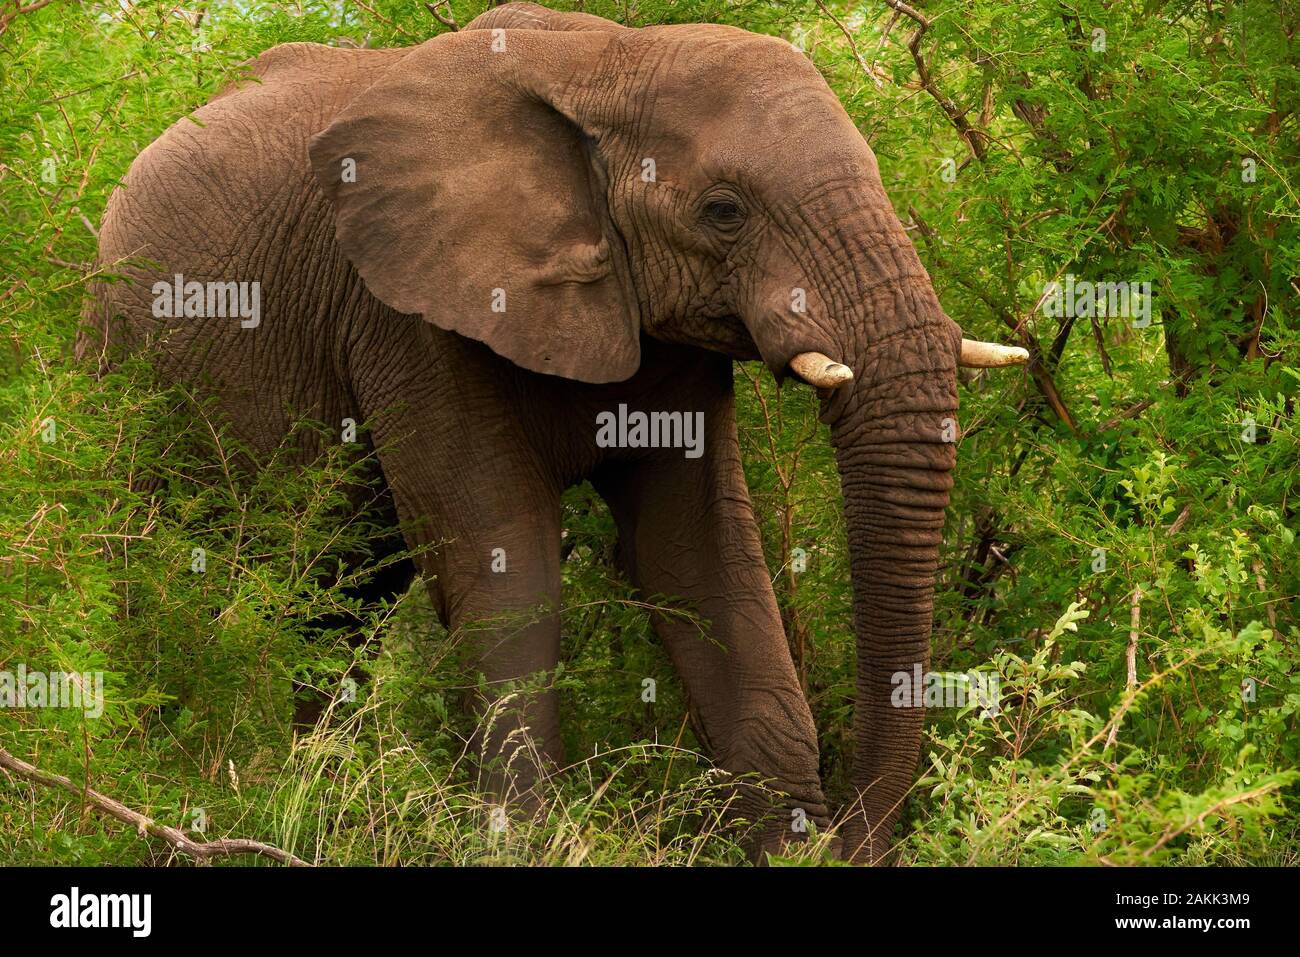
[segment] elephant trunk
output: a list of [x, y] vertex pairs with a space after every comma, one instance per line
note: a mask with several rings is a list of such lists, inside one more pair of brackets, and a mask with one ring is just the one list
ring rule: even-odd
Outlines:
[[[760, 354], [776, 374], [792, 374], [820, 389], [823, 421], [829, 424], [842, 484], [853, 589], [857, 660], [853, 801], [840, 832], [846, 855], [857, 861], [880, 861], [888, 850], [893, 829], [916, 770], [924, 718], [922, 707], [893, 707], [894, 676], [901, 672], [911, 680], [928, 667], [937, 556], [955, 459], [958, 365], [967, 351], [959, 327], [944, 314], [924, 268], [875, 176], [865, 176], [809, 193], [789, 217], [807, 225], [820, 255], [803, 263], [794, 259], [793, 244], [770, 244], [760, 265], [763, 278], [746, 307], [747, 325]], [[970, 359], [988, 363], [1006, 356], [972, 349]], [[791, 291], [807, 310], [791, 321]], [[792, 291], [784, 284], [788, 275], [808, 280]]]
[[853, 365], [855, 381], [828, 400], [826, 410], [842, 484], [853, 590], [857, 667], [854, 730], [853, 799], [842, 831], [845, 855], [859, 862], [880, 862], [890, 847], [892, 833], [915, 774], [920, 751], [924, 713], [919, 697], [895, 695], [900, 673], [910, 682], [928, 669], [934, 590], [938, 553], [955, 460], [957, 394], [955, 374], [960, 339], [955, 327], [939, 310], [927, 280], [918, 280], [914, 294], [897, 290], [895, 307], [919, 300], [926, 304], [924, 318], [904, 316], [907, 338], [881, 344]]

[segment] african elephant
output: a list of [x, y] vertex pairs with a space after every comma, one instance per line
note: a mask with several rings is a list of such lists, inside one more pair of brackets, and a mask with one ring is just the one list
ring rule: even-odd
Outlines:
[[[711, 626], [707, 640], [676, 616], [657, 616], [655, 627], [682, 678], [699, 738], [725, 771], [764, 778], [786, 797], [768, 836], [789, 828], [793, 807], [823, 826], [831, 819], [819, 779], [816, 731], [791, 661], [742, 470], [734, 412], [732, 360], [761, 359], [779, 381], [788, 375], [817, 387], [841, 472], [851, 560], [857, 652], [854, 785], [859, 795], [840, 833], [854, 860], [881, 859], [918, 763], [922, 710], [891, 708], [891, 675], [927, 663], [937, 551], [951, 482], [958, 363], [994, 365], [1023, 360], [1022, 351], [962, 341], [889, 203], [872, 152], [810, 60], [781, 40], [715, 24], [629, 29], [596, 17], [511, 3], [488, 11], [463, 29], [406, 49], [338, 49], [296, 42], [268, 50], [241, 79], [144, 150], [110, 200], [101, 229], [99, 262], [133, 281], [96, 284], [78, 353], [107, 356], [148, 343], [163, 374], [215, 394], [242, 440], [263, 454], [282, 445], [295, 415], [373, 423], [370, 437], [408, 547], [435, 545], [420, 556], [436, 609], [450, 629], [544, 606], [524, 627], [477, 627], [476, 663], [492, 689], [555, 669], [560, 649], [560, 494], [587, 478], [608, 503], [619, 530], [621, 567], [643, 594], [688, 601]], [[556, 694], [525, 693], [482, 743], [486, 754], [503, 753], [509, 734], [527, 727], [547, 763], [561, 765]], [[655, 420], [666, 441], [654, 443], [605, 427], [635, 411], [683, 414]], [[509, 765], [488, 786], [504, 792], [528, 772]], [[737, 801], [748, 815], [762, 810], [752, 788]]]

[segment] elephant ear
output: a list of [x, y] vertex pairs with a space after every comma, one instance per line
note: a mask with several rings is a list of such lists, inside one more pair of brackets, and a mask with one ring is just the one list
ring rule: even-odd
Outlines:
[[398, 312], [420, 315], [437, 326], [478, 340], [525, 369], [593, 383], [620, 381], [633, 375], [640, 362], [639, 318], [621, 242], [607, 214], [602, 168], [593, 143], [600, 132], [585, 126], [579, 110], [581, 78], [590, 73], [611, 39], [608, 34], [492, 29], [442, 35], [411, 50], [309, 142], [309, 154], [316, 178], [335, 211], [335, 232], [343, 252], [375, 296]]

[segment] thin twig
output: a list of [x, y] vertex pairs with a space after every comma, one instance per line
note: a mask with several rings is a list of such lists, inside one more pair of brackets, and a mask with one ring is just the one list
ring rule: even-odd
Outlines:
[[360, 0], [351, 0], [359, 7], [396, 31], [406, 37], [415, 39], [417, 38], [399, 25]]
[[859, 51], [855, 40], [851, 32], [841, 20], [820, 0], [816, 0], [817, 5], [821, 10], [836, 26], [845, 38], [849, 46], [851, 54], [861, 70], [872, 80], [878, 89], [883, 88], [883, 81], [874, 71], [870, 65], [864, 60]]
[[77, 785], [68, 778], [41, 770], [15, 757], [4, 748], [0, 748], [0, 766], [26, 779], [43, 785], [60, 788], [81, 798], [100, 811], [134, 827], [141, 837], [148, 834], [166, 841], [181, 853], [200, 860], [246, 853], [261, 855], [290, 866], [308, 867], [312, 865], [292, 854], [275, 847], [254, 840], [225, 838], [209, 842], [196, 842], [177, 829], [163, 825], [90, 788]]
[[875, 52], [877, 57], [884, 49], [887, 44], [891, 33], [901, 16], [901, 11], [895, 10], [882, 32], [880, 39]]
[[[1132, 592], [1130, 604], [1130, 628], [1126, 659], [1127, 672], [1126, 677], [1126, 693], [1131, 696], [1137, 685], [1136, 659], [1140, 625], [1141, 602], [1143, 595], [1141, 587], [1137, 585]], [[1115, 721], [1111, 726], [1104, 748], [1109, 748], [1115, 745], [1120, 721]]]
[[1280, 787], [1275, 783], [1269, 783], [1250, 791], [1229, 796], [1219, 801], [1176, 828], [1170, 826], [1153, 845], [1143, 852], [1143, 858], [1148, 858], [1171, 841], [1194, 827], [1201, 826], [1209, 816], [1218, 814], [1226, 808], [1262, 797], [1271, 792], [1277, 791]]
[[1101, 327], [1095, 317], [1090, 317], [1090, 324], [1098, 350], [1099, 357], [1101, 362], [1104, 373], [1110, 378], [1114, 378], [1111, 361], [1105, 345], [1103, 333]]

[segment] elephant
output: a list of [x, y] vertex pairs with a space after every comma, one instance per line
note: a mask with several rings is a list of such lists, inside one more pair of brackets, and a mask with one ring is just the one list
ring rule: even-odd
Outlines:
[[[296, 415], [367, 423], [399, 546], [413, 549], [439, 618], [450, 629], [473, 627], [473, 663], [486, 689], [480, 708], [501, 708], [481, 742], [482, 755], [499, 759], [483, 784], [492, 794], [527, 794], [530, 776], [563, 766], [557, 696], [544, 686], [560, 657], [561, 493], [587, 480], [608, 504], [619, 534], [618, 565], [643, 595], [682, 601], [707, 624], [707, 635], [677, 615], [653, 615], [655, 629], [676, 668], [703, 748], [737, 781], [763, 779], [768, 789], [738, 787], [734, 805], [749, 821], [766, 816], [757, 847], [780, 846], [794, 813], [825, 827], [833, 820], [819, 777], [818, 738], [781, 621], [741, 463], [732, 376], [734, 361], [760, 360], [777, 380], [815, 388], [836, 455], [850, 552], [856, 654], [851, 805], [842, 812], [842, 852], [856, 862], [885, 861], [919, 759], [923, 712], [891, 706], [891, 676], [927, 664], [938, 550], [955, 459], [959, 364], [989, 367], [1025, 361], [1023, 349], [962, 340], [884, 192], [876, 157], [811, 60], [781, 39], [722, 25], [627, 27], [590, 15], [511, 2], [411, 48], [357, 50], [298, 42], [272, 47], [246, 73], [140, 153], [110, 198], [99, 235], [99, 266], [128, 281], [94, 282], [76, 352], [106, 365], [145, 349], [168, 381], [199, 384], [229, 415], [231, 429], [260, 456], [283, 446]], [[543, 772], [521, 767], [510, 744], [521, 732], [533, 741]], [[504, 689], [542, 678], [503, 705]], [[493, 624], [500, 616], [529, 615], [525, 625]], [[399, 591], [417, 568], [384, 586]]]

